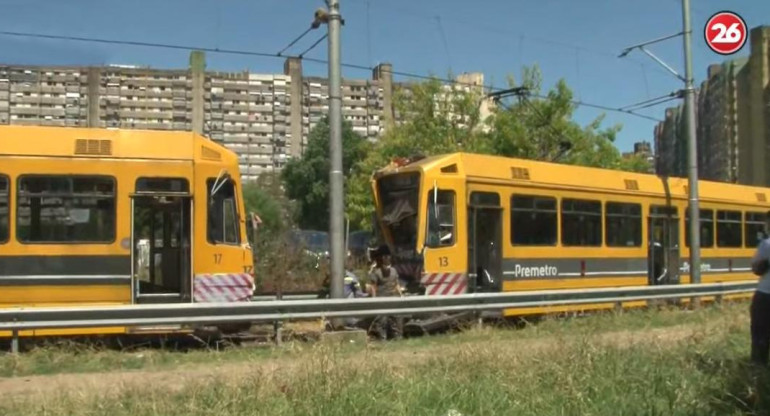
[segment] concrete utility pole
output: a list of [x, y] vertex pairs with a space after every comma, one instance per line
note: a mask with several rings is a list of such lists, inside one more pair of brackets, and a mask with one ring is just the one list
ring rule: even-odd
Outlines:
[[[697, 143], [695, 128], [695, 113], [693, 77], [692, 73], [690, 0], [682, 0], [683, 32], [646, 42], [626, 48], [621, 54], [621, 58], [627, 55], [633, 49], [639, 49], [685, 83], [684, 96], [685, 100], [684, 107], [687, 132], [688, 154], [688, 183], [689, 203], [688, 208], [690, 221], [688, 230], [690, 237], [690, 271], [691, 283], [701, 284], [700, 234], [699, 230], [700, 226], [699, 211], [697, 155]], [[647, 49], [645, 46], [676, 37], [683, 35], [684, 43], [685, 77], [681, 75]]]
[[312, 27], [317, 28], [322, 22], [328, 25], [329, 87], [330, 163], [331, 161], [329, 205], [330, 209], [331, 278], [330, 294], [332, 298], [342, 298], [344, 294], [343, 288], [345, 269], [344, 214], [344, 198], [342, 152], [341, 78], [340, 51], [340, 35], [341, 19], [338, 0], [327, 0], [328, 11], [320, 10], [316, 11]]
[[696, 143], [694, 95], [691, 48], [691, 35], [690, 4], [689, 0], [682, 0], [685, 66], [685, 110], [687, 129], [688, 155], [688, 180], [690, 223], [689, 231], [690, 235], [690, 274], [692, 283], [701, 283], [699, 216], [698, 185], [697, 150]]

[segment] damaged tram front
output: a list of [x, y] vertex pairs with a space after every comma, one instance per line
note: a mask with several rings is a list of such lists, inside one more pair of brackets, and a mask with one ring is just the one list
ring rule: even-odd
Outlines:
[[[485, 250], [490, 244], [478, 244], [476, 233], [498, 233], [500, 228], [476, 223], [479, 218], [492, 218], [497, 215], [480, 215], [484, 200], [467, 206], [464, 202], [466, 191], [465, 179], [461, 171], [459, 160], [444, 156], [414, 160], [397, 160], [375, 174], [373, 180], [376, 209], [375, 228], [381, 233], [380, 238], [389, 246], [394, 266], [410, 294], [449, 296], [472, 292], [499, 290], [490, 276], [496, 275], [487, 267], [487, 260], [494, 250]], [[496, 240], [499, 236], [482, 236], [482, 240]]]

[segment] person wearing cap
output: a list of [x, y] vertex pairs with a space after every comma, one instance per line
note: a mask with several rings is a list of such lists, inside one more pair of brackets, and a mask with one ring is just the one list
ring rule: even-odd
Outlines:
[[[369, 280], [371, 284], [372, 296], [382, 297], [385, 296], [403, 296], [399, 281], [399, 277], [395, 268], [391, 265], [390, 252], [388, 246], [381, 246], [375, 253], [375, 265], [370, 273]], [[377, 316], [372, 325], [374, 331], [382, 341], [389, 338], [400, 339], [403, 337], [403, 318], [396, 316]]]

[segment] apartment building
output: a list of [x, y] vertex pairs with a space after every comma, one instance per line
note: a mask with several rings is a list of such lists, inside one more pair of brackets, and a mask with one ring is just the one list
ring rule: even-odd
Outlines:
[[[310, 132], [328, 112], [328, 79], [320, 77], [304, 76], [301, 59], [287, 58], [282, 74], [210, 71], [206, 67], [205, 54], [192, 51], [188, 68], [172, 70], [124, 65], [113, 65], [102, 67], [52, 67], [0, 65], [0, 124], [8, 124], [162, 130], [184, 130], [198, 132], [228, 147], [239, 155], [242, 176], [247, 180], [255, 179], [262, 173], [280, 170], [290, 158], [301, 156]], [[394, 83], [391, 64], [383, 63], [374, 68], [371, 79], [342, 79], [342, 116], [355, 132], [372, 141], [377, 140], [389, 125], [398, 122], [399, 116], [394, 107], [394, 89], [409, 88], [409, 83]], [[483, 73], [465, 73], [458, 77], [459, 85], [445, 86], [447, 93], [458, 90], [483, 89]], [[491, 114], [491, 100], [483, 100], [480, 107], [482, 118]]]
[[[0, 124], [196, 131], [230, 148], [240, 156], [243, 179], [254, 179], [262, 173], [281, 169], [290, 158], [300, 156], [306, 144], [309, 133], [328, 111], [328, 81], [323, 78], [303, 76], [300, 59], [287, 58], [284, 74], [207, 71], [204, 53], [192, 52], [188, 69], [170, 70], [122, 65], [99, 67], [51, 67], [0, 65]], [[354, 131], [374, 141], [383, 133], [386, 120], [393, 120], [391, 65], [383, 64], [375, 69], [372, 79], [345, 79], [342, 84], [343, 106], [343, 119], [351, 124]]]
[[[770, 26], [760, 26], [750, 30], [750, 56], [726, 61], [709, 67], [707, 79], [698, 88], [696, 101], [696, 130], [699, 178], [727, 182], [770, 186], [770, 133]], [[686, 176], [687, 154], [685, 120], [682, 114], [682, 106], [666, 109], [666, 119], [655, 127], [656, 169], [657, 174], [672, 176]]]

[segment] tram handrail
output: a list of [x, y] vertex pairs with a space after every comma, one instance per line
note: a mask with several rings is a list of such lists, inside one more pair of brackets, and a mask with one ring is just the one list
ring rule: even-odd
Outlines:
[[187, 325], [207, 325], [246, 322], [257, 323], [296, 319], [358, 317], [382, 315], [402, 315], [473, 311], [490, 311], [514, 308], [572, 305], [595, 303], [617, 303], [634, 301], [722, 296], [750, 292], [756, 288], [756, 280], [718, 283], [555, 290], [469, 294], [454, 296], [429, 296], [340, 299], [281, 300], [259, 302], [170, 304], [32, 308], [27, 307], [0, 309], [0, 330], [13, 331], [65, 328], [86, 328], [126, 326]]

